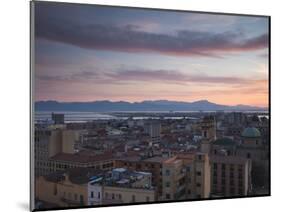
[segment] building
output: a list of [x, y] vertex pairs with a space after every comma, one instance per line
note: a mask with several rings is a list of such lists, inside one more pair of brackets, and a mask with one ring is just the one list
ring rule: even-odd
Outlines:
[[225, 155], [236, 155], [237, 147], [239, 143], [235, 142], [234, 140], [227, 137], [223, 137], [216, 140], [212, 143], [211, 152], [212, 155], [218, 155], [216, 154]]
[[35, 174], [36, 176], [50, 173], [50, 163], [49, 159], [58, 154], [62, 153], [69, 154], [73, 154], [76, 152], [75, 147], [76, 142], [79, 140], [80, 131], [74, 130], [69, 130], [62, 128], [53, 128], [54, 126], [51, 128], [39, 128], [35, 129], [35, 137], [34, 141], [35, 155]]
[[156, 194], [155, 190], [153, 189], [136, 188], [124, 187], [104, 186], [104, 195], [103, 204], [117, 204], [138, 203], [142, 203], [155, 202], [156, 200], [155, 196]]
[[240, 112], [233, 112], [228, 114], [227, 113], [225, 120], [226, 120], [228, 124], [240, 125], [244, 123], [246, 121], [246, 117], [244, 113]]
[[49, 170], [50, 172], [61, 171], [66, 170], [70, 168], [93, 168], [99, 170], [111, 170], [114, 166], [114, 157], [111, 152], [106, 152], [102, 154], [92, 155], [87, 154], [83, 154], [83, 152], [79, 152], [79, 153], [72, 154], [68, 153], [60, 153], [50, 158], [49, 159], [48, 164]]
[[[243, 172], [249, 176], [242, 176], [242, 182], [238, 184], [243, 184], [242, 188], [237, 188], [237, 183], [228, 190], [222, 192], [229, 196], [238, 195], [242, 196], [250, 194], [260, 193], [266, 194], [268, 193], [269, 171], [269, 151], [267, 143], [262, 140], [261, 134], [257, 128], [249, 127], [244, 129], [241, 135], [239, 140], [234, 140], [226, 137], [218, 139], [213, 142], [211, 146], [211, 152], [212, 156], [219, 157], [222, 162], [227, 161], [229, 164], [225, 164], [227, 167], [233, 161], [233, 165], [235, 163], [242, 166]], [[212, 166], [212, 172], [213, 170], [215, 166]], [[248, 185], [244, 185], [244, 183], [248, 183]], [[249, 171], [245, 171], [246, 168]], [[217, 191], [214, 188], [213, 191]], [[237, 177], [238, 175], [233, 174]], [[224, 183], [226, 186], [227, 182]]]
[[161, 199], [163, 194], [162, 189], [162, 162], [168, 159], [158, 156], [150, 157], [146, 158], [146, 157], [143, 158], [139, 156], [131, 156], [133, 157], [128, 157], [122, 158], [115, 160], [115, 167], [120, 168], [126, 168], [130, 170], [149, 172], [152, 174], [152, 184], [156, 189], [156, 199]]
[[186, 199], [199, 199], [210, 198], [211, 184], [210, 180], [211, 176], [211, 169], [210, 162], [208, 154], [199, 152], [197, 153], [191, 153], [179, 154], [178, 153], [177, 158], [183, 160], [184, 165], [186, 168]]
[[[236, 155], [244, 158], [251, 159], [252, 163], [252, 180], [254, 192], [257, 190], [255, 189], [264, 188], [268, 188], [269, 186], [269, 150], [268, 141], [263, 141], [260, 131], [256, 128], [252, 127], [249, 127], [244, 129], [242, 133], [242, 143], [237, 148]], [[268, 194], [268, 190], [265, 190], [261, 192]]]
[[156, 156], [148, 158], [134, 157], [127, 158], [121, 159], [116, 160], [115, 165], [116, 167], [120, 167], [127, 168], [131, 170], [150, 172], [152, 175], [152, 186], [156, 187], [157, 194], [156, 199], [168, 201], [169, 200], [181, 200], [185, 199], [208, 198], [210, 197], [210, 163], [209, 159], [208, 154], [202, 153], [197, 153], [193, 152], [191, 153], [178, 153], [173, 155], [173, 157], [162, 157]]
[[211, 193], [212, 197], [229, 197], [242, 196], [246, 196], [250, 193], [252, 188], [251, 185], [251, 160], [239, 156], [211, 155]]
[[186, 170], [182, 160], [178, 159], [174, 157], [163, 162], [162, 171], [162, 177], [163, 181], [162, 186], [163, 196], [162, 200], [176, 200], [185, 199], [186, 189], [186, 183], [185, 179], [186, 175]]
[[35, 194], [38, 205], [43, 205], [45, 209], [44, 203], [51, 204], [55, 207], [73, 207], [106, 204], [106, 205], [139, 202], [155, 202], [155, 191], [151, 184], [151, 174], [143, 172], [132, 172], [125, 169], [115, 169], [110, 172], [106, 172], [99, 170], [88, 168], [75, 168], [62, 172], [55, 172], [45, 176], [41, 176], [36, 179], [36, 190]]
[[64, 114], [58, 114], [52, 113], [51, 117], [53, 122], [55, 123], [53, 124], [64, 124]]
[[211, 146], [213, 141], [216, 140], [216, 121], [214, 116], [205, 116], [200, 124], [200, 129], [202, 134], [201, 147], [200, 145], [201, 151], [201, 152], [206, 153], [210, 153], [211, 151]]
[[144, 133], [149, 135], [150, 136], [150, 140], [152, 143], [159, 142], [161, 137], [161, 123], [157, 121], [152, 121], [150, 122], [145, 124], [144, 127]]
[[156, 193], [154, 188], [151, 182], [151, 173], [147, 172], [142, 172], [132, 171], [122, 168], [112, 169], [112, 174], [111, 179], [104, 182], [103, 187], [103, 204], [110, 204], [134, 203], [138, 202], [139, 203], [152, 202], [156, 201]]
[[45, 176], [40, 176], [36, 179], [35, 190], [35, 197], [37, 200], [37, 202], [50, 203], [54, 204], [57, 207], [75, 207], [88, 205], [88, 192], [87, 190], [89, 181], [91, 176], [94, 176], [101, 173], [99, 170], [89, 169], [79, 168], [81, 169], [71, 169], [65, 172], [54, 172]]

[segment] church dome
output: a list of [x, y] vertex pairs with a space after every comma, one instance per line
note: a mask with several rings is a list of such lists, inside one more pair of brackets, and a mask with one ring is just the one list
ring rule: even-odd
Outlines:
[[256, 128], [252, 127], [248, 127], [247, 129], [246, 127], [242, 133], [243, 138], [244, 137], [251, 138], [256, 138], [261, 136], [260, 131]]

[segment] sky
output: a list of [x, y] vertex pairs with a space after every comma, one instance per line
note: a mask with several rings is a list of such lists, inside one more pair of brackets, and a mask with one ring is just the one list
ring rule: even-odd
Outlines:
[[148, 100], [167, 100], [191, 102], [201, 100], [207, 100], [215, 103], [229, 105], [236, 105], [240, 104], [267, 107], [268, 103], [268, 21], [267, 17], [249, 16], [240, 16], [202, 13], [137, 9], [88, 5], [35, 2], [35, 101], [54, 100], [62, 102], [85, 102], [101, 100], [137, 102]]

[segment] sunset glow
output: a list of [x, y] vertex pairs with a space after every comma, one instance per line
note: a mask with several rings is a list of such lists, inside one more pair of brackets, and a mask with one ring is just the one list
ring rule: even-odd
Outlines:
[[163, 11], [80, 5], [55, 5], [42, 3], [36, 8], [35, 39], [35, 101], [51, 100], [71, 102], [78, 101], [92, 101], [101, 100], [137, 102], [145, 100], [171, 100], [191, 102], [205, 99], [218, 104], [235, 105], [239, 104], [268, 107], [268, 19], [264, 17], [239, 16], [180, 12], [168, 12]]

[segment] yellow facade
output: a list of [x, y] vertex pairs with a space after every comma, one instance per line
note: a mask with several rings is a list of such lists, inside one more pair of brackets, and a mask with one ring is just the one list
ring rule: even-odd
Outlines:
[[129, 203], [140, 202], [144, 203], [145, 202], [154, 202], [155, 200], [155, 190], [141, 189], [130, 188], [122, 187], [118, 187], [104, 186], [104, 193], [103, 191], [104, 199], [104, 203], [110, 202], [115, 203]]
[[35, 191], [36, 198], [46, 202], [52, 203], [58, 205], [58, 207], [63, 207], [80, 206], [87, 205], [88, 194], [87, 191], [87, 184], [75, 184], [70, 181], [67, 176], [66, 176], [65, 180], [57, 182], [52, 182], [47, 180], [42, 176], [40, 176], [40, 177], [36, 179], [36, 193]]

